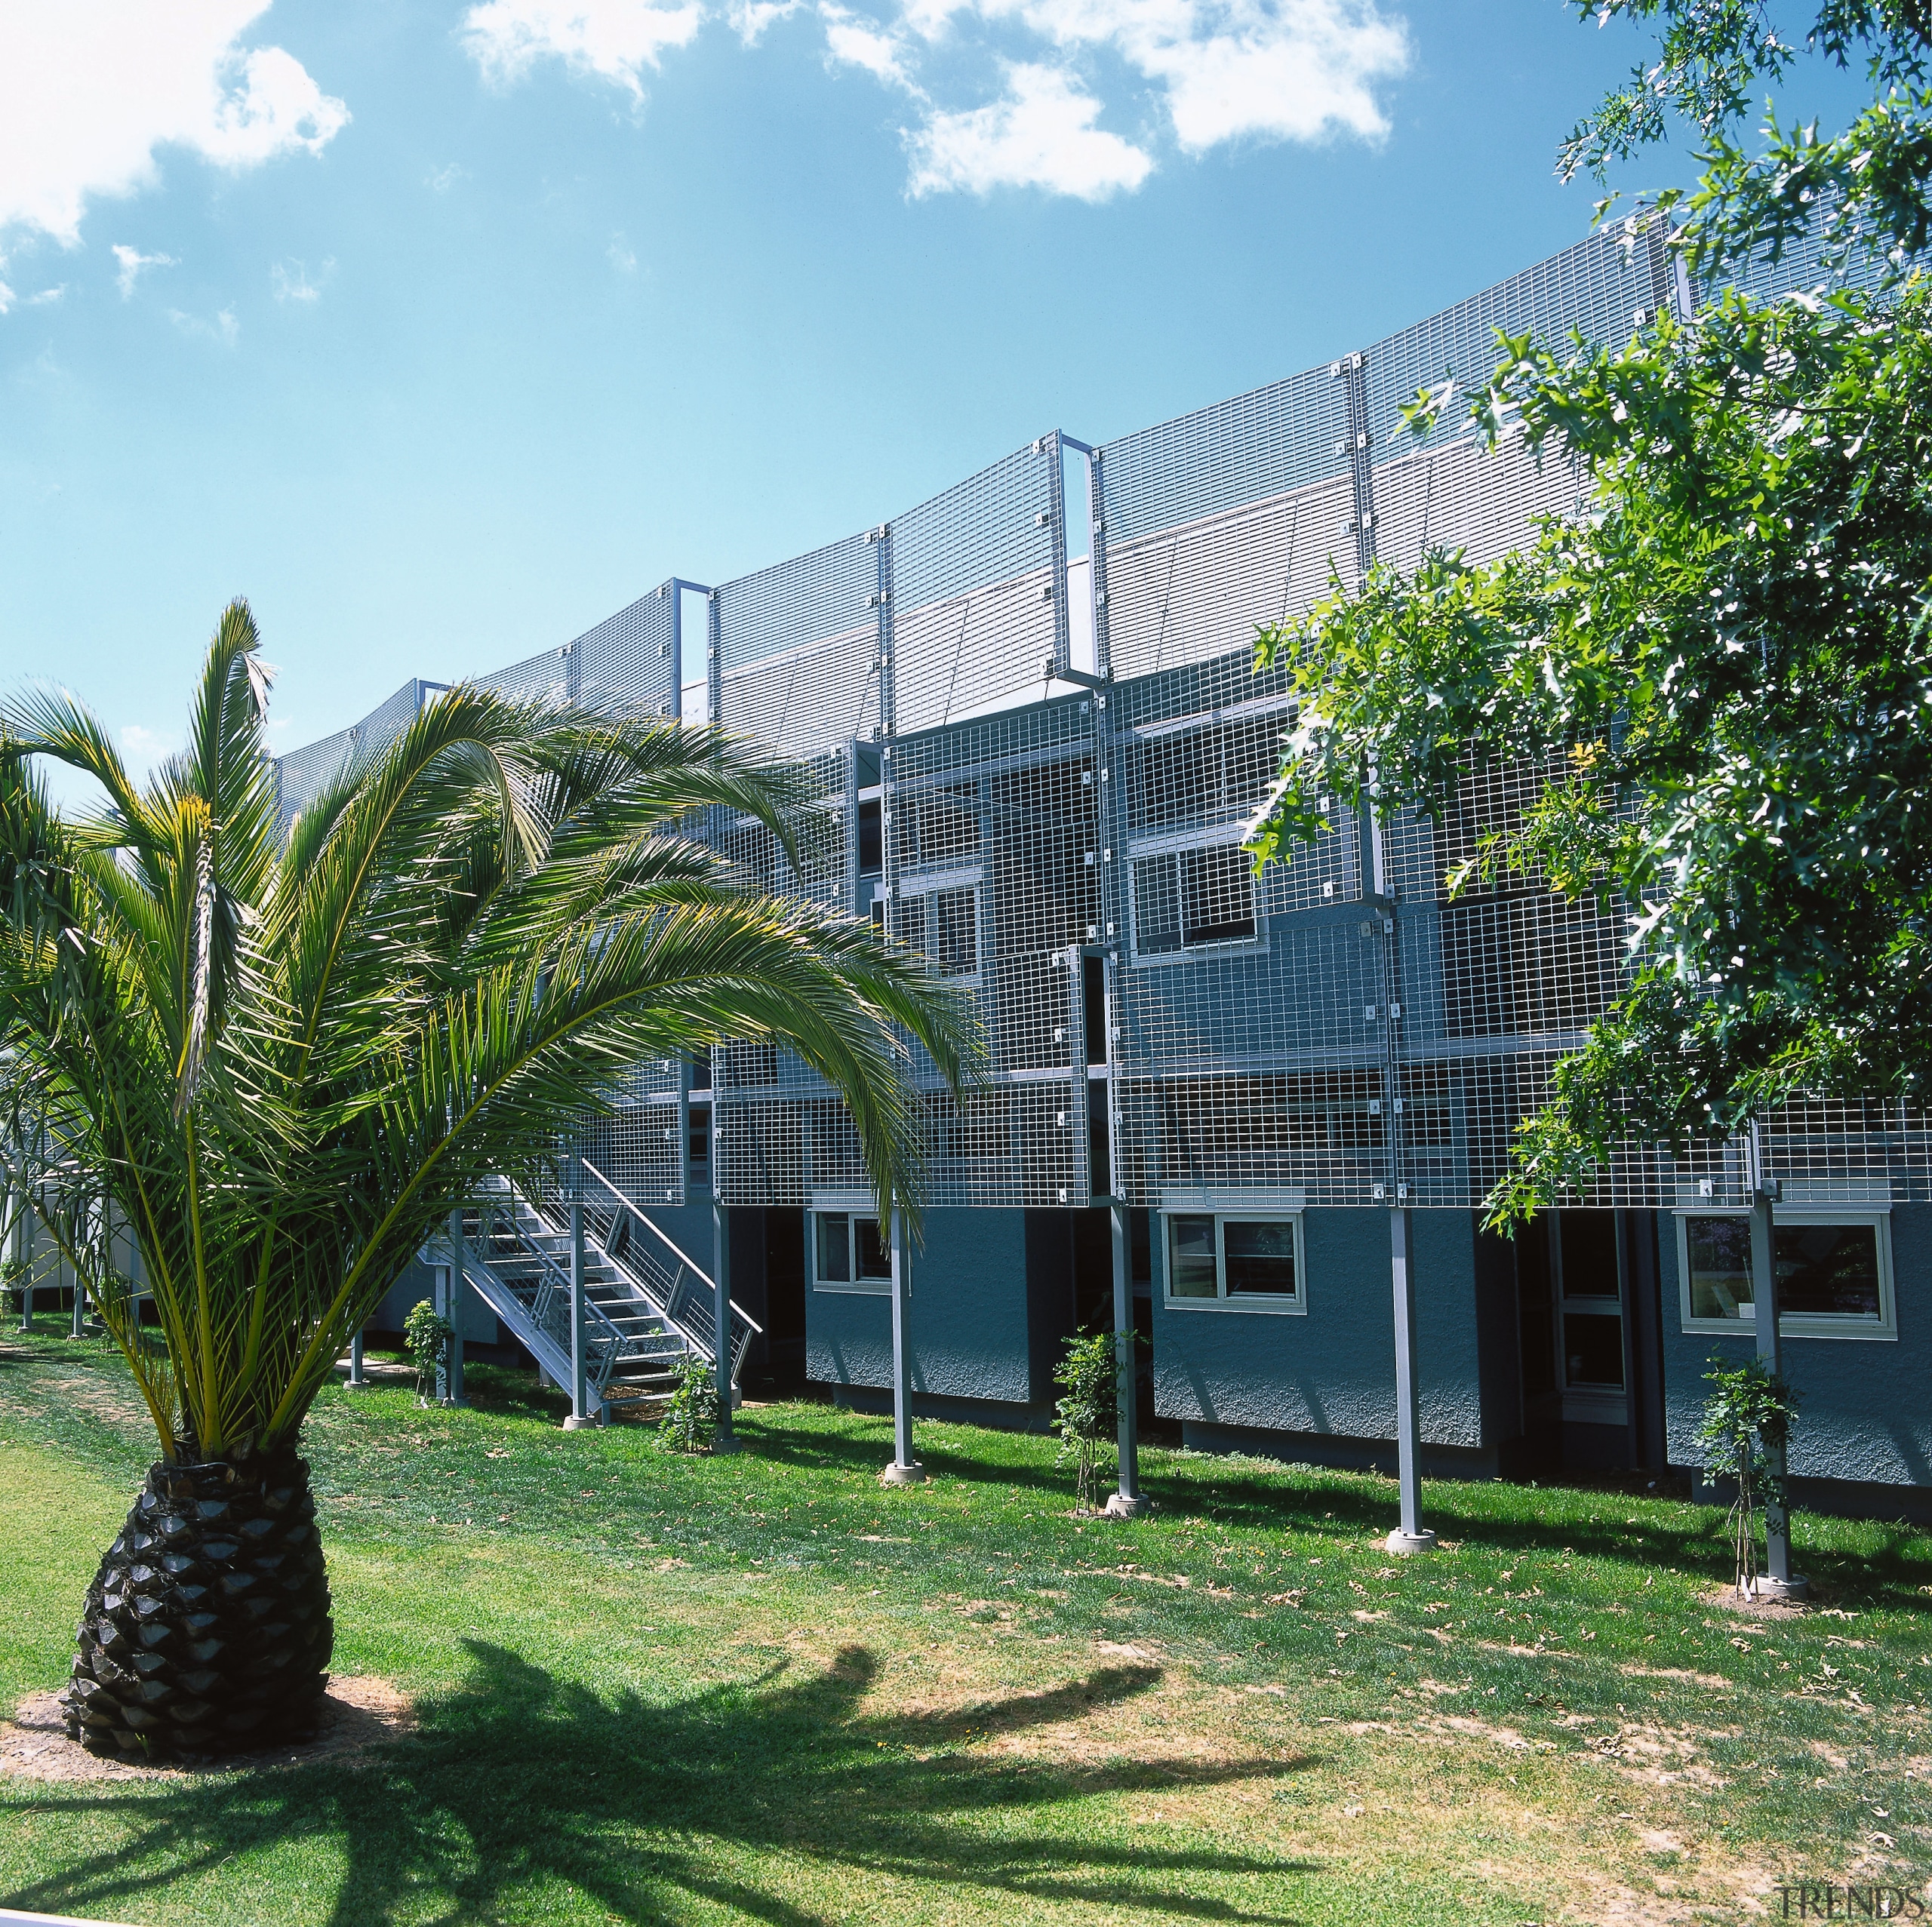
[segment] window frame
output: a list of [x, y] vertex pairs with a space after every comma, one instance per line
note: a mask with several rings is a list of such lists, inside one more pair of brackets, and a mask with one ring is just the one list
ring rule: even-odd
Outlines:
[[[813, 1291], [863, 1295], [889, 1296], [893, 1288], [890, 1275], [882, 1278], [859, 1277], [855, 1225], [863, 1220], [879, 1224], [876, 1212], [850, 1209], [812, 1209], [808, 1210], [807, 1257], [811, 1288]], [[832, 1217], [845, 1221], [848, 1269], [853, 1275], [846, 1280], [822, 1279], [820, 1275], [820, 1220]], [[890, 1239], [881, 1235], [882, 1248], [891, 1254]]]
[[977, 868], [903, 874], [888, 906], [890, 914], [883, 919], [886, 927], [897, 936], [900, 907], [912, 899], [927, 899], [921, 914], [930, 936], [931, 914], [931, 900], [937, 896], [966, 891], [971, 896], [974, 967], [969, 973], [944, 970], [930, 951], [921, 948], [918, 953], [926, 962], [930, 974], [949, 982], [977, 986], [983, 981], [987, 936], [983, 869]]
[[[1773, 1227], [1787, 1225], [1869, 1225], [1875, 1230], [1881, 1315], [1875, 1322], [1837, 1314], [1781, 1312], [1778, 1322], [1780, 1339], [1792, 1338], [1897, 1342], [1898, 1332], [1888, 1206], [1773, 1206]], [[1692, 1218], [1750, 1216], [1747, 1207], [1681, 1204], [1675, 1211], [1680, 1320], [1684, 1334], [1755, 1337], [1755, 1305], [1750, 1316], [1728, 1320], [1693, 1316], [1687, 1237], [1687, 1222]]]
[[[1306, 1316], [1309, 1292], [1303, 1210], [1275, 1208], [1216, 1209], [1210, 1208], [1164, 1207], [1156, 1214], [1161, 1220], [1161, 1296], [1164, 1309], [1254, 1314], [1270, 1316]], [[1294, 1294], [1229, 1293], [1224, 1226], [1229, 1222], [1284, 1222], [1291, 1225], [1297, 1289]], [[1214, 1222], [1214, 1245], [1217, 1292], [1213, 1298], [1174, 1293], [1173, 1222], [1177, 1219], [1211, 1216]]]
[[[1138, 837], [1131, 840], [1127, 853], [1129, 960], [1136, 967], [1161, 967], [1226, 956], [1263, 953], [1268, 949], [1268, 920], [1260, 887], [1251, 873], [1247, 879], [1254, 930], [1251, 935], [1192, 944], [1183, 941], [1172, 948], [1148, 952], [1140, 946], [1140, 865], [1148, 861], [1171, 858], [1177, 864], [1188, 855], [1220, 849], [1241, 850], [1241, 828], [1223, 826], [1214, 829]], [[1185, 912], [1182, 911], [1181, 934], [1185, 935]]]

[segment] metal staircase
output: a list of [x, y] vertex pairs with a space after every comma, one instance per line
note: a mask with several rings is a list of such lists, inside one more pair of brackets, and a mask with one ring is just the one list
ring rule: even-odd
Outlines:
[[[589, 1403], [607, 1412], [613, 1397], [648, 1399], [669, 1393], [688, 1357], [715, 1368], [715, 1286], [712, 1279], [586, 1160], [579, 1160], [586, 1176], [583, 1343], [585, 1377]], [[568, 1206], [556, 1199], [534, 1200], [500, 1177], [463, 1213], [463, 1277], [553, 1381], [568, 1388], [574, 1379], [571, 1322], [571, 1234]], [[730, 1307], [729, 1381], [735, 1391], [749, 1342], [762, 1329], [734, 1303]], [[447, 1267], [451, 1259], [446, 1237], [424, 1245], [423, 1262]]]

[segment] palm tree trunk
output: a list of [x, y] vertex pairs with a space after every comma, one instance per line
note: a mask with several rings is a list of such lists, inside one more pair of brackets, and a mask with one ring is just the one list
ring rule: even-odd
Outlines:
[[286, 1451], [198, 1465], [156, 1463], [87, 1595], [65, 1706], [69, 1733], [94, 1750], [151, 1753], [218, 1752], [312, 1731], [327, 1680], [333, 1637], [328, 1587], [305, 1460]]

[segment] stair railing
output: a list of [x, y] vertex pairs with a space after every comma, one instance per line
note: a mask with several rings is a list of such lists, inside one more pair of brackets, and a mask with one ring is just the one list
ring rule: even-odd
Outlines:
[[[671, 1253], [677, 1264], [658, 1310], [697, 1353], [716, 1366], [715, 1281], [589, 1159], [579, 1157], [583, 1169]], [[734, 1301], [728, 1301], [731, 1338], [730, 1381], [737, 1384], [752, 1338], [762, 1334], [763, 1328]], [[605, 1259], [637, 1282], [648, 1298], [656, 1303], [656, 1296], [622, 1259], [605, 1247]], [[694, 1292], [694, 1283], [702, 1288], [701, 1297]], [[700, 1335], [706, 1329], [712, 1335], [708, 1339]]]
[[[519, 1255], [534, 1259], [538, 1266], [538, 1283], [528, 1311], [532, 1320], [568, 1354], [571, 1348], [570, 1320], [571, 1283], [568, 1273], [531, 1235], [517, 1212], [491, 1213], [486, 1222], [490, 1233], [512, 1237]], [[615, 1326], [600, 1304], [586, 1292], [584, 1296], [586, 1377], [601, 1398], [617, 1364], [626, 1354], [632, 1343]], [[506, 1179], [499, 1181], [515, 1199], [518, 1195]], [[488, 1266], [489, 1259], [479, 1251], [477, 1261]]]

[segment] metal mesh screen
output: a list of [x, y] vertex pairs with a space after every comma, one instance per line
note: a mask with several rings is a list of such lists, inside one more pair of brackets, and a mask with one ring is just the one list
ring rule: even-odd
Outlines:
[[856, 536], [723, 585], [716, 592], [721, 723], [728, 728], [804, 756], [879, 733], [881, 722], [879, 652], [881, 542], [876, 534]]
[[[1094, 451], [1096, 687], [1061, 695], [1071, 665], [1060, 435], [1048, 435], [883, 526], [723, 585], [710, 598], [712, 702], [724, 725], [809, 761], [820, 806], [795, 867], [762, 826], [715, 811], [696, 828], [747, 885], [866, 910], [975, 1000], [991, 1048], [986, 1083], [958, 1101], [915, 1056], [934, 1203], [1073, 1206], [1109, 1192], [1143, 1205], [1477, 1204], [1503, 1172], [1515, 1130], [1625, 980], [1621, 908], [1565, 905], [1537, 877], [1512, 877], [1449, 898], [1444, 879], [1488, 831], [1518, 820], [1561, 764], [1469, 769], [1434, 811], [1373, 821], [1334, 806], [1324, 834], [1256, 878], [1238, 840], [1269, 788], [1293, 712], [1284, 675], [1251, 670], [1255, 626], [1292, 619], [1377, 558], [1404, 570], [1438, 544], [1490, 560], [1526, 540], [1538, 515], [1583, 510], [1583, 480], [1561, 455], [1481, 445], [1457, 418], [1418, 441], [1400, 421], [1417, 389], [1451, 377], [1466, 392], [1488, 379], [1499, 332], [1612, 343], [1686, 289], [1655, 229], [1626, 221], [1367, 349]], [[715, 1053], [712, 1174], [723, 1202], [798, 1205], [850, 1196], [866, 1182], [849, 1118], [821, 1081], [791, 1053], [752, 1040]], [[1792, 1105], [1764, 1131], [1767, 1164], [1800, 1203], [1932, 1198], [1932, 1128], [1896, 1105], [1814, 1102]], [[485, 686], [645, 715], [678, 712], [675, 582], [557, 650], [480, 681]], [[681, 1064], [641, 1065], [620, 1116], [583, 1136], [593, 1163], [641, 1206], [682, 1197], [688, 1139]], [[1736, 1144], [1660, 1148], [1624, 1145], [1581, 1203], [1660, 1206], [1743, 1201], [1745, 1162]], [[291, 810], [380, 734], [400, 696], [362, 726], [281, 760], [285, 810]], [[1760, 295], [1817, 281], [1803, 250], [1746, 278]], [[861, 807], [876, 807], [875, 872], [862, 868]]]

